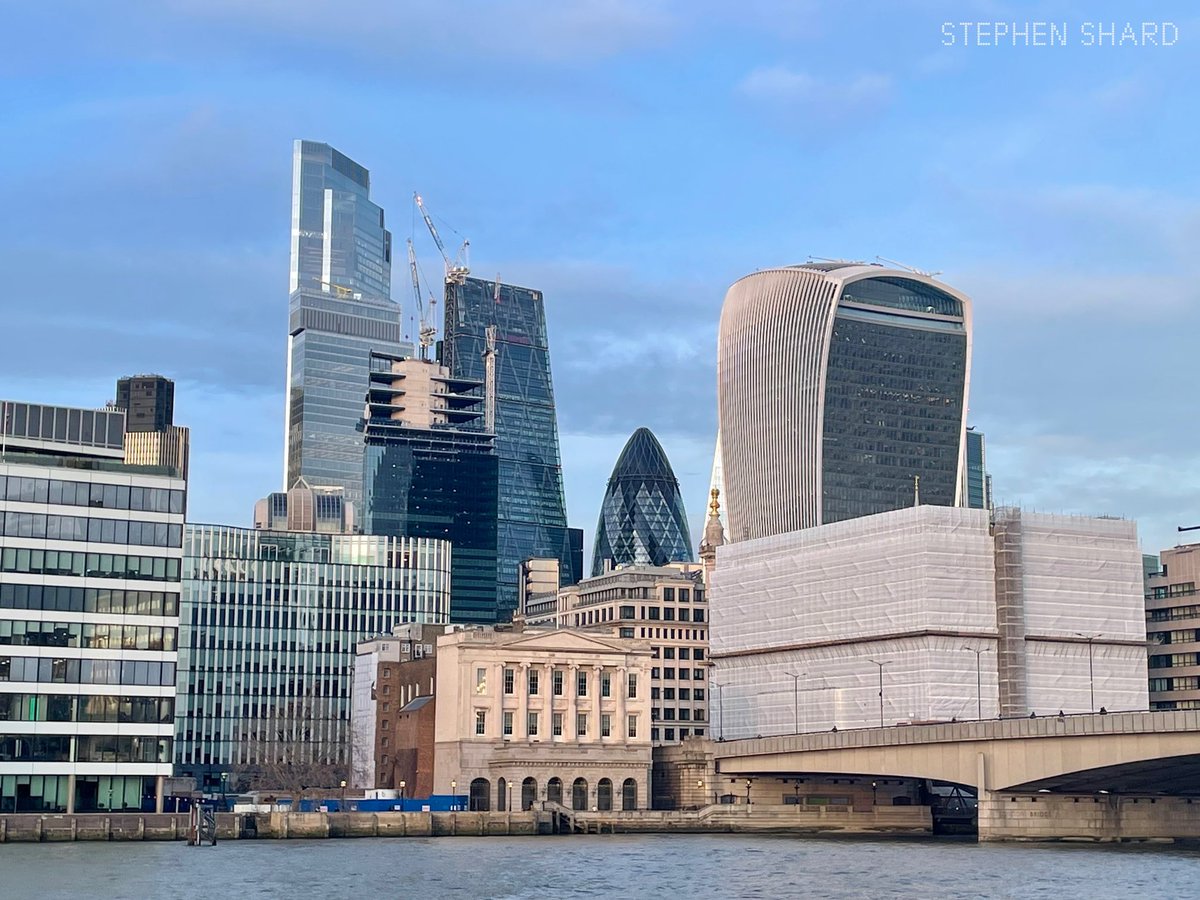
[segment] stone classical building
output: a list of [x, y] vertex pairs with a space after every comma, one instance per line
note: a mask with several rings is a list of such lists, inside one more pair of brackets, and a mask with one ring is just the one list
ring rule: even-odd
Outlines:
[[708, 732], [708, 619], [705, 587], [700, 576], [700, 564], [684, 563], [674, 566], [625, 566], [559, 590], [555, 609], [535, 596], [526, 611], [526, 625], [601, 632], [620, 639], [646, 641], [651, 646], [650, 691], [650, 739], [653, 744], [673, 743], [691, 736], [705, 736]]
[[1200, 544], [1191, 544], [1163, 550], [1158, 570], [1147, 574], [1145, 595], [1147, 636], [1149, 647], [1149, 696], [1151, 709], [1200, 709], [1200, 603], [1196, 598], [1196, 584], [1200, 579]]
[[640, 809], [649, 807], [651, 766], [650, 697], [651, 650], [648, 641], [623, 640], [576, 630], [515, 630], [475, 627], [457, 629], [440, 637], [437, 650], [437, 706], [435, 744], [435, 793], [467, 795], [474, 810], [522, 810], [546, 799], [574, 809]]

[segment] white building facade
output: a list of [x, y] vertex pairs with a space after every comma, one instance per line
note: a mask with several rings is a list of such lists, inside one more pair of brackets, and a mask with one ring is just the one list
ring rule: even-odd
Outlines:
[[1147, 708], [1145, 628], [1141, 591], [1141, 560], [1134, 523], [1122, 520], [1034, 514], [1008, 509], [996, 510], [994, 529], [987, 510], [921, 506], [720, 547], [710, 590], [713, 735], [725, 739], [917, 722]]

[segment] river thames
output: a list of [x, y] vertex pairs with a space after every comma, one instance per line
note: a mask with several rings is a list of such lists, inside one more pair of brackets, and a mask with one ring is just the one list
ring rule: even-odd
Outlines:
[[140, 898], [260, 896], [289, 897], [557, 898], [562, 897], [746, 898], [928, 897], [949, 898], [1182, 898], [1200, 895], [1200, 851], [1162, 846], [978, 845], [972, 842], [840, 840], [769, 836], [713, 835], [605, 835], [519, 838], [353, 839], [318, 841], [227, 841], [215, 847], [190, 848], [181, 843], [6, 844], [0, 847], [0, 894], [6, 898], [87, 896]]

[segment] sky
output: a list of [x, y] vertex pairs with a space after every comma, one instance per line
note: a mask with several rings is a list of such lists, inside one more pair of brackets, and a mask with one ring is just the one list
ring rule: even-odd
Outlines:
[[[996, 500], [1044, 511], [1133, 517], [1147, 553], [1177, 544], [1176, 525], [1200, 524], [1200, 418], [1195, 415], [1200, 286], [1197, 83], [1200, 66], [1200, 11], [1188, 3], [1129, 4], [1097, 2], [870, 2], [662, 0], [167, 0], [35, 3], [0, 0], [9, 40], [0, 61], [0, 304], [0, 396], [94, 407], [114, 397], [117, 376], [156, 371], [176, 379], [176, 421], [193, 429], [190, 520], [250, 525], [254, 500], [281, 486], [292, 140], [326, 141], [366, 166], [398, 246], [415, 234], [428, 273], [441, 267], [413, 218], [411, 194], [419, 190], [438, 218], [469, 239], [476, 273], [544, 290], [570, 521], [590, 545], [606, 480], [623, 444], [639, 425], [655, 431], [679, 476], [695, 542], [700, 538], [716, 433], [716, 326], [725, 289], [747, 272], [815, 257], [897, 261], [930, 272], [974, 298], [975, 334], [969, 422], [985, 432]], [[396, 267], [392, 297], [410, 308], [402, 264]]]

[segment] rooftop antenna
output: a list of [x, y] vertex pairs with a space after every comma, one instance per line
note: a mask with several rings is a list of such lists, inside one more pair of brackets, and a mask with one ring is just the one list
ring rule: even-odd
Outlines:
[[921, 270], [897, 261], [877, 255], [876, 260], [881, 263], [885, 263], [897, 268], [919, 275], [932, 278], [942, 274], [941, 270], [932, 272]]

